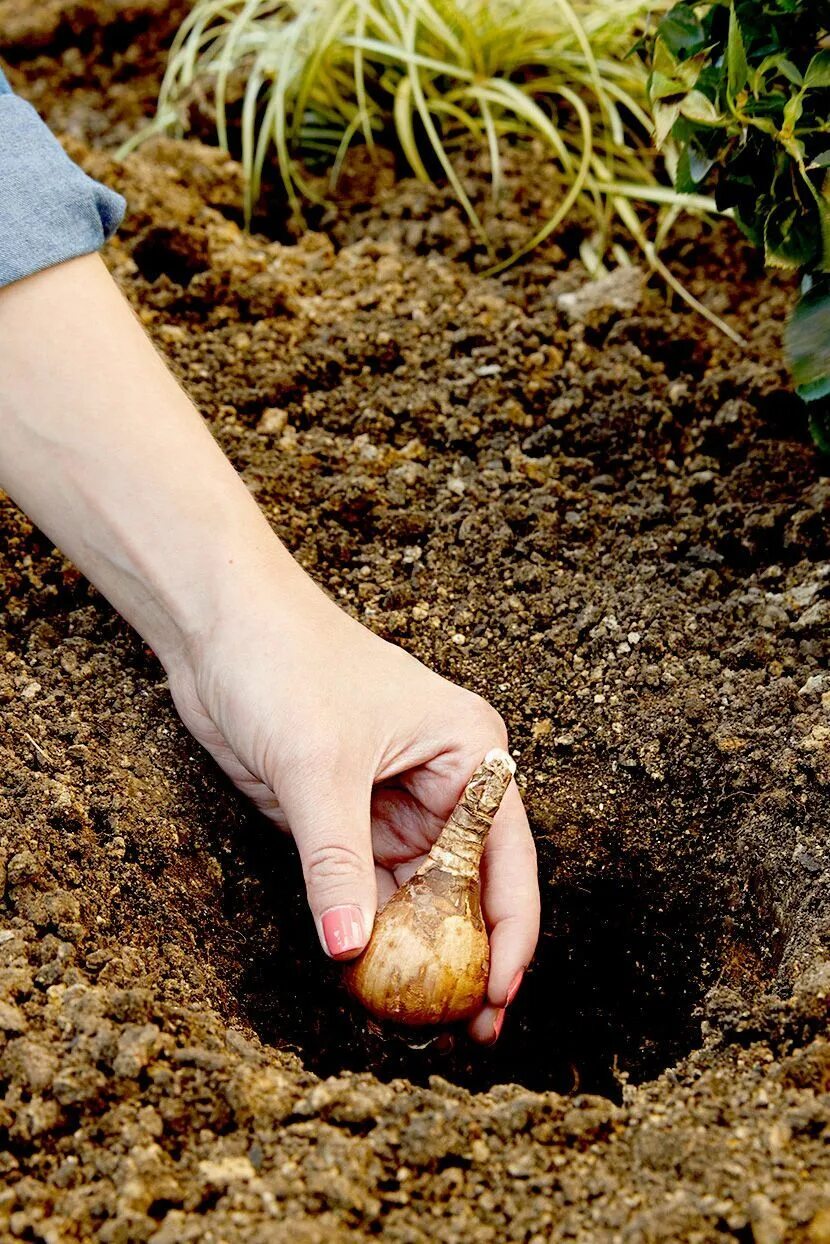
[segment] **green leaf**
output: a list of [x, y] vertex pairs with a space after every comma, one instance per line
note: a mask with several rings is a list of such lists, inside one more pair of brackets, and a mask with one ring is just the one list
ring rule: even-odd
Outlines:
[[688, 144], [687, 152], [689, 163], [689, 173], [695, 184], [701, 183], [716, 163], [715, 155], [710, 155], [693, 141]]
[[807, 266], [815, 259], [819, 240], [817, 236], [816, 221], [813, 213], [807, 213], [797, 199], [785, 199], [776, 203], [766, 218], [764, 229], [764, 242], [766, 262], [773, 267], [795, 269]]
[[804, 104], [804, 100], [803, 91], [799, 92], [791, 96], [784, 108], [783, 117], [784, 126], [792, 132], [795, 128], [802, 115]]
[[804, 76], [804, 87], [810, 89], [830, 87], [830, 50], [821, 50], [813, 57], [808, 66]]
[[787, 327], [785, 340], [794, 382], [800, 395], [809, 401], [830, 395], [830, 279], [821, 278], [812, 283], [802, 294], [794, 310]]
[[733, 100], [745, 86], [747, 82], [749, 74], [748, 64], [742, 34], [734, 4], [730, 11], [729, 28], [727, 46], [727, 58], [728, 89]]
[[795, 64], [785, 56], [780, 54], [775, 54], [765, 58], [758, 67], [756, 71], [757, 76], [763, 80], [769, 71], [774, 70], [793, 85], [800, 88], [803, 84], [803, 77]]
[[821, 259], [818, 265], [825, 273], [830, 272], [830, 198], [826, 185], [823, 194], [817, 194], [817, 203], [822, 239], [822, 252]]
[[687, 89], [675, 79], [668, 77], [661, 72], [656, 71], [651, 74], [649, 85], [649, 93], [653, 104], [664, 102], [679, 102], [685, 96]]
[[674, 179], [674, 186], [677, 191], [684, 194], [691, 194], [697, 190], [698, 184], [691, 174], [690, 161], [690, 146], [682, 146], [679, 154]]
[[663, 146], [680, 114], [680, 104], [676, 102], [671, 104], [657, 103], [653, 104], [654, 124], [654, 133], [655, 143], [658, 148]]
[[[809, 411], [809, 428], [814, 441], [820, 451], [826, 454], [830, 454], [830, 405], [824, 404], [817, 409]], [[830, 391], [830, 381], [827, 386], [822, 396], [826, 397]]]
[[705, 38], [703, 28], [693, 8], [686, 3], [679, 3], [666, 14], [658, 24], [657, 33], [673, 56], [683, 60], [698, 51], [704, 46]]
[[[696, 85], [701, 72], [706, 63], [707, 53], [705, 49], [683, 61], [678, 60], [671, 56], [664, 44], [658, 42], [655, 47], [655, 53], [651, 81], [675, 83], [675, 89], [686, 90], [692, 89]], [[649, 90], [653, 97], [653, 88], [650, 84]]]
[[830, 150], [826, 150], [826, 151], [819, 153], [812, 161], [808, 167], [813, 169], [830, 168]]
[[680, 113], [689, 120], [703, 125], [716, 126], [721, 123], [722, 119], [720, 114], [710, 99], [701, 92], [693, 89], [685, 98], [680, 106]]
[[675, 177], [675, 187], [679, 192], [689, 194], [698, 192], [699, 187], [715, 163], [715, 158], [710, 156], [693, 140], [689, 140], [682, 148], [678, 159]]

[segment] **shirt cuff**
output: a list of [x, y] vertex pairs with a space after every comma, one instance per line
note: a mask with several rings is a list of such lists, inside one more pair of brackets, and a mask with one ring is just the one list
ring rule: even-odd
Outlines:
[[0, 87], [0, 287], [73, 257], [97, 251], [120, 224], [127, 206], [123, 197], [87, 176], [70, 158], [31, 105]]

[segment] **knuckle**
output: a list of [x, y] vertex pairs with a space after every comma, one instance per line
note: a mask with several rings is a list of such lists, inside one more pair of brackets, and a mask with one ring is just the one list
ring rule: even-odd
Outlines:
[[506, 743], [508, 735], [507, 727], [502, 716], [489, 702], [479, 695], [473, 694], [472, 698], [474, 711], [483, 733], [490, 739], [497, 740], [502, 743]]
[[310, 888], [319, 888], [351, 881], [358, 877], [362, 879], [367, 873], [367, 864], [360, 852], [346, 843], [331, 843], [313, 847], [303, 854], [303, 872], [306, 885]]

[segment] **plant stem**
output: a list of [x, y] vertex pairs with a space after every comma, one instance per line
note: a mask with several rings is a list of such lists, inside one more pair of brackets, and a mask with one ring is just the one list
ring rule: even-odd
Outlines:
[[480, 861], [487, 835], [515, 771], [515, 763], [505, 751], [495, 750], [490, 752], [468, 782], [463, 794], [418, 873], [438, 867], [459, 876], [477, 880]]

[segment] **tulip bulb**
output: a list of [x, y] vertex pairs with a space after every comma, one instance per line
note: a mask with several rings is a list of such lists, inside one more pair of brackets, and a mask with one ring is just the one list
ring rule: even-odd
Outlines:
[[486, 998], [489, 964], [489, 941], [480, 905], [480, 862], [487, 834], [516, 768], [514, 761], [505, 751], [492, 750], [477, 769], [423, 864], [379, 911], [369, 943], [361, 955], [345, 967], [346, 983], [353, 994], [374, 1017], [414, 1026], [448, 1023], [466, 1019], [478, 1012]]

